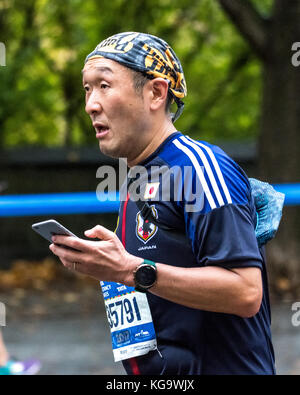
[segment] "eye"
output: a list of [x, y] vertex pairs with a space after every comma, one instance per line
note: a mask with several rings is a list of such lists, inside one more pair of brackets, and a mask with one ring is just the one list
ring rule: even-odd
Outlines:
[[100, 86], [101, 89], [106, 89], [110, 86], [106, 83], [101, 83]]
[[87, 92], [89, 92], [90, 88], [88, 86], [84, 86], [84, 90]]

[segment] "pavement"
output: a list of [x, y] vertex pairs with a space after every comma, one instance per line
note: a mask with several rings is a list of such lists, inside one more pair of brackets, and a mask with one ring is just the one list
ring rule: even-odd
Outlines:
[[[82, 293], [70, 292], [66, 294], [52, 293], [31, 294], [19, 292], [19, 297], [11, 297], [0, 294], [0, 300], [7, 305], [7, 326], [3, 328], [3, 334], [8, 348], [11, 354], [21, 359], [36, 357], [42, 361], [42, 368], [40, 374], [47, 375], [123, 375], [124, 371], [121, 363], [114, 363], [112, 354], [109, 330], [101, 295], [98, 290], [93, 287], [85, 289]], [[300, 317], [296, 320], [295, 312], [292, 308], [293, 301], [272, 305], [272, 326], [273, 340], [276, 356], [277, 375], [300, 375]]]

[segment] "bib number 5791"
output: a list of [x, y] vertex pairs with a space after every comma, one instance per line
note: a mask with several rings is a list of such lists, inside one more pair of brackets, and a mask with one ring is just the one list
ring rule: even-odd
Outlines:
[[109, 324], [111, 329], [119, 327], [125, 324], [131, 324], [135, 322], [141, 321], [141, 316], [136, 297], [134, 297], [130, 300], [129, 298], [125, 298], [109, 304], [106, 304], [106, 308]]

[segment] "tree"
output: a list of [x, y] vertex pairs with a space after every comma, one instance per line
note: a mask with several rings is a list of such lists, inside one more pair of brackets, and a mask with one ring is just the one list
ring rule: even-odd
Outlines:
[[[293, 43], [300, 41], [300, 0], [273, 0], [272, 11], [268, 17], [263, 16], [252, 1], [246, 0], [218, 0], [220, 5], [244, 38], [258, 58], [262, 65], [263, 94], [261, 106], [261, 129], [259, 139], [259, 167], [260, 177], [270, 182], [279, 183], [300, 181], [300, 70], [291, 63]], [[272, 265], [272, 275], [284, 277], [289, 281], [283, 284], [293, 293], [297, 294], [300, 290], [300, 208], [293, 207], [284, 210], [283, 220], [275, 243], [270, 243], [268, 248], [269, 258]]]
[[7, 48], [7, 66], [0, 68], [0, 147], [12, 147], [18, 145], [46, 145], [50, 146], [94, 144], [94, 134], [88, 117], [84, 111], [84, 94], [81, 84], [81, 71], [85, 57], [102, 39], [120, 31], [145, 31], [162, 37], [172, 45], [184, 65], [188, 86], [185, 113], [175, 126], [194, 137], [210, 140], [255, 137], [257, 128], [258, 101], [260, 93], [259, 63], [219, 8], [218, 4], [209, 0], [198, 2], [191, 0], [101, 0], [54, 2], [50, 0], [2, 0], [0, 4], [0, 41], [5, 43]]

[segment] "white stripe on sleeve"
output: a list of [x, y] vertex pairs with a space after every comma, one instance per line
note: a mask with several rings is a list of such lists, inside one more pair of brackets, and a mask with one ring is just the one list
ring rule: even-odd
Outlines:
[[219, 179], [221, 185], [223, 189], [228, 204], [232, 204], [232, 200], [227, 186], [225, 182], [224, 178], [219, 165], [215, 157], [215, 156], [210, 148], [199, 142], [191, 139], [190, 137], [187, 137], [189, 140], [206, 150], [206, 151], [211, 159], [216, 172]]
[[188, 140], [186, 137], [182, 136], [181, 139], [183, 141], [187, 144], [194, 148], [197, 153], [201, 159], [202, 162], [209, 178], [211, 184], [216, 197], [219, 204], [221, 206], [225, 205], [224, 201], [219, 189], [210, 165], [203, 150], [191, 140]]
[[211, 209], [215, 209], [216, 205], [203, 173], [200, 165], [193, 152], [187, 147], [181, 143], [180, 143], [178, 139], [175, 139], [173, 142], [174, 145], [188, 156], [194, 166], [196, 173], [197, 174], [199, 178], [204, 191], [206, 195], [211, 208]]

